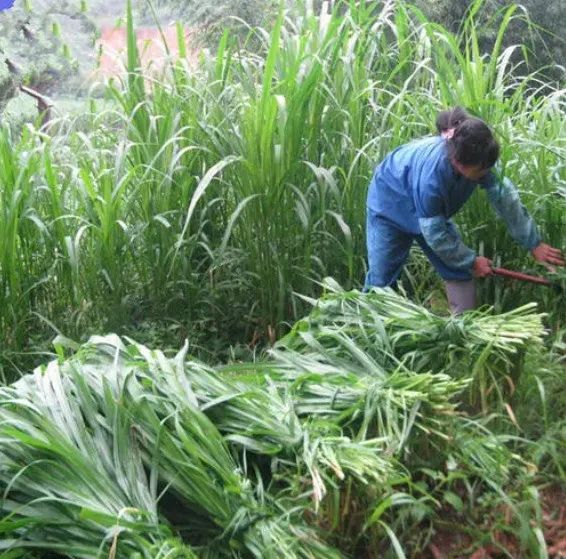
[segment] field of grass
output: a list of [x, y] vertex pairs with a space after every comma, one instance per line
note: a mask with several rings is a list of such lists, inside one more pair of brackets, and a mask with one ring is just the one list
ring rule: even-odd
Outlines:
[[[247, 49], [225, 34], [214, 54], [203, 52], [197, 70], [177, 60], [151, 88], [138, 72], [132, 18], [128, 16], [130, 73], [124, 86], [109, 87], [102, 109], [95, 99], [81, 118], [56, 121], [49, 135], [32, 127], [0, 130], [0, 375], [6, 386], [0, 390], [0, 546], [5, 558], [36, 557], [43, 551], [75, 557], [425, 557], [439, 547], [442, 534], [461, 533], [460, 554], [491, 548], [494, 557], [550, 557], [566, 540], [566, 528], [555, 523], [560, 507], [546, 505], [548, 496], [566, 494], [565, 298], [550, 289], [491, 278], [480, 283], [481, 303], [495, 306], [457, 319], [446, 317], [439, 282], [421, 254], [416, 251], [402, 279], [412, 301], [389, 291], [359, 294], [365, 271], [364, 223], [367, 186], [374, 167], [392, 147], [433, 131], [436, 111], [459, 103], [491, 123], [501, 141], [503, 170], [517, 184], [547, 243], [563, 248], [566, 210], [566, 129], [564, 92], [510, 67], [514, 47], [481, 53], [474, 16], [484, 5], [476, 0], [458, 37], [430, 22], [407, 2], [342, 2], [317, 14], [305, 7], [281, 12], [271, 29], [252, 29]], [[457, 218], [467, 244], [507, 267], [542, 273], [508, 235], [479, 192]], [[500, 40], [517, 9], [509, 6], [499, 33]]]

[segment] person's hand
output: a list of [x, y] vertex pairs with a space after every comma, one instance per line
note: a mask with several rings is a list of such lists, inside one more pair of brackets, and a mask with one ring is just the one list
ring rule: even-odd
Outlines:
[[482, 256], [478, 256], [475, 260], [473, 266], [472, 273], [474, 277], [478, 278], [482, 278], [493, 274], [492, 267], [491, 268], [492, 262], [487, 258]]
[[544, 265], [552, 273], [556, 272], [554, 265], [562, 266], [566, 265], [566, 263], [563, 258], [562, 253], [559, 249], [554, 248], [549, 245], [544, 243], [541, 243], [531, 251], [536, 261]]

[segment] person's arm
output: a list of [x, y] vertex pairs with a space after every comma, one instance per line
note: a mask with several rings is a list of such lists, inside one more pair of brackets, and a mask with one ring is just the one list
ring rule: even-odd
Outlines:
[[564, 266], [565, 264], [560, 250], [542, 242], [535, 223], [522, 203], [518, 191], [512, 182], [507, 177], [499, 181], [493, 173], [489, 178], [485, 187], [490, 203], [497, 213], [504, 221], [510, 234], [518, 244], [531, 251], [534, 258], [553, 272], [556, 270], [552, 265]]
[[431, 217], [423, 217], [419, 218], [419, 225], [423, 236], [426, 242], [447, 266], [455, 269], [459, 269], [471, 272], [476, 256], [475, 252], [464, 244], [455, 226], [445, 216], [439, 215]]
[[482, 277], [491, 273], [490, 263], [487, 258], [477, 256], [475, 252], [464, 244], [456, 227], [446, 216], [444, 199], [441, 186], [442, 177], [431, 175], [420, 181], [415, 190], [414, 201], [421, 233], [426, 242], [445, 264], [451, 268], [464, 271], [478, 277]]
[[486, 192], [490, 203], [499, 217], [504, 221], [510, 234], [517, 243], [529, 250], [533, 250], [541, 243], [541, 239], [534, 221], [525, 208], [520, 199], [519, 193], [513, 183], [507, 178], [499, 180], [494, 176], [485, 187]]

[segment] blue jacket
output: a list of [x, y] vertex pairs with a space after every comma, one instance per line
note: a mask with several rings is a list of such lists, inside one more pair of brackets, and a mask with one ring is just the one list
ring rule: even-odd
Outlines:
[[[401, 146], [389, 153], [375, 171], [368, 193], [367, 206], [379, 216], [388, 220], [403, 232], [423, 236], [426, 242], [448, 267], [470, 271], [477, 254], [465, 245], [449, 219], [460, 209], [473, 193], [478, 183], [467, 179], [456, 172], [449, 161], [445, 139], [439, 136], [422, 138]], [[491, 170], [478, 184], [486, 190], [489, 200], [499, 216], [504, 220], [512, 237], [527, 249], [532, 249], [541, 242], [535, 224], [521, 203], [517, 190], [509, 179], [499, 180]]]

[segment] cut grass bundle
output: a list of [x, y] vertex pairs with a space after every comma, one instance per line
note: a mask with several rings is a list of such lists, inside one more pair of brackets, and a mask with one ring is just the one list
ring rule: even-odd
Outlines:
[[400, 362], [415, 372], [432, 371], [451, 375], [456, 378], [471, 378], [473, 385], [470, 394], [472, 402], [479, 393], [483, 411], [487, 413], [490, 394], [502, 407], [505, 402], [504, 394], [506, 385], [513, 390], [520, 368], [520, 354], [529, 344], [541, 344], [544, 333], [542, 319], [544, 315], [532, 313], [536, 305], [530, 304], [497, 316], [490, 310], [480, 310], [455, 317], [440, 317], [389, 289], [375, 289], [366, 295], [356, 291], [346, 292], [332, 280], [327, 280], [324, 285], [328, 295], [319, 301], [311, 301], [315, 307], [308, 317], [296, 323], [289, 334], [276, 345], [277, 350], [289, 349], [340, 358], [344, 352], [355, 357], [355, 353], [339, 340], [346, 339], [352, 347], [364, 349], [373, 359], [366, 364], [369, 373], [380, 375], [384, 368], [396, 367]]
[[303, 418], [297, 415], [295, 390], [290, 390], [280, 371], [270, 371], [270, 364], [259, 364], [256, 371], [253, 364], [247, 367], [245, 379], [238, 380], [237, 373], [242, 374], [243, 367], [213, 369], [186, 357], [188, 346], [184, 347], [174, 359], [167, 359], [160, 350], [151, 350], [139, 344], [125, 346], [116, 336], [93, 340], [84, 350], [86, 358], [84, 365], [98, 371], [107, 368], [112, 360], [116, 360], [123, 375], [131, 375], [144, 387], [145, 397], [159, 403], [162, 417], [173, 417], [186, 410], [198, 409], [224, 436], [224, 440], [242, 455], [246, 473], [254, 476], [254, 455], [271, 458], [271, 472], [261, 482], [268, 485], [275, 470], [280, 470], [279, 477], [284, 479], [283, 471], [289, 471], [289, 478], [303, 471], [310, 477], [312, 497], [316, 507], [326, 492], [325, 483], [334, 484], [348, 478], [362, 484], [387, 482], [388, 477], [395, 474], [395, 465], [391, 460], [381, 459], [387, 442], [383, 439], [365, 440], [365, 436], [354, 441], [343, 435], [339, 423], [312, 417]]
[[180, 521], [179, 532], [200, 549], [209, 547], [211, 542], [225, 541], [224, 556], [252, 553], [255, 557], [339, 557], [338, 553], [320, 539], [314, 530], [302, 523], [299, 513], [309, 500], [299, 498], [291, 510], [256, 488], [244, 475], [223, 437], [194, 401], [172, 400], [152, 387], [162, 379], [147, 374], [136, 374], [140, 358], [123, 362], [119, 340], [111, 338], [86, 347], [81, 356], [62, 364], [54, 362], [3, 390], [0, 411], [0, 445], [6, 445], [0, 462], [1, 486], [6, 496], [1, 505], [6, 527], [14, 532], [14, 538], [5, 544], [7, 549], [30, 548], [58, 551], [65, 549], [75, 557], [96, 557], [105, 549], [124, 558], [137, 551], [149, 559], [153, 550], [170, 547], [174, 533], [158, 508], [161, 490], [183, 506], [184, 518], [164, 507], [159, 507]]
[[[398, 336], [408, 320], [423, 316], [434, 326], [433, 317], [389, 291], [370, 293], [343, 292], [334, 286], [310, 318], [302, 321], [265, 360], [213, 369], [187, 357], [187, 345], [174, 357], [115, 336], [95, 337], [67, 361], [54, 362], [0, 391], [0, 483], [4, 494], [2, 531], [11, 535], [5, 546], [12, 551], [43, 548], [58, 551], [66, 541], [73, 557], [96, 557], [105, 549], [118, 554], [174, 553], [180, 556], [237, 557], [339, 558], [342, 554], [332, 543], [349, 552], [369, 542], [379, 554], [389, 540], [398, 551], [416, 523], [444, 502], [458, 503], [454, 490], [500, 495], [514, 479], [525, 479], [525, 467], [511, 451], [509, 437], [492, 433], [485, 423], [468, 417], [458, 410], [458, 399], [470, 380], [450, 378], [446, 361], [437, 361], [446, 371], [411, 371], [397, 349], [417, 351], [422, 338]], [[515, 322], [513, 341], [528, 335], [531, 322]], [[490, 346], [496, 352], [505, 350], [505, 337]], [[471, 314], [471, 328], [485, 317]], [[369, 342], [378, 338], [371, 324], [382, 339], [377, 349]], [[346, 523], [344, 510], [355, 511]], [[358, 327], [353, 319], [354, 308], [358, 315]], [[455, 487], [447, 490], [447, 477]], [[464, 349], [475, 351], [471, 342]]]
[[137, 553], [147, 559], [155, 557], [154, 550], [164, 545], [176, 550], [177, 557], [196, 558], [187, 546], [173, 540], [173, 532], [157, 511], [157, 496], [151, 487], [143, 466], [139, 444], [131, 435], [136, 426], [120, 401], [120, 395], [111, 393], [105, 381], [100, 399], [95, 399], [80, 372], [68, 366], [62, 370], [54, 361], [49, 366], [31, 376], [24, 377], [12, 386], [0, 389], [0, 484], [2, 495], [0, 510], [5, 515], [0, 524], [0, 531], [10, 535], [0, 542], [1, 550], [32, 549], [64, 553], [74, 557], [91, 558], [105, 554], [126, 559]]

